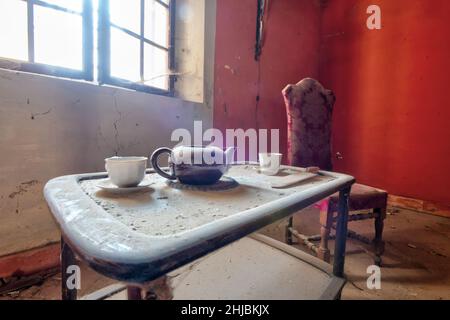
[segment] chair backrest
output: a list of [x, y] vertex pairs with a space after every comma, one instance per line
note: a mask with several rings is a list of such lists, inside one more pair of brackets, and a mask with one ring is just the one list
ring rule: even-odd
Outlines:
[[331, 140], [332, 112], [335, 101], [335, 97], [332, 91], [326, 89], [317, 81], [307, 77], [295, 85], [290, 84], [284, 88], [282, 92], [285, 102], [288, 120], [288, 158], [289, 164], [293, 166], [305, 167], [316, 166], [324, 170], [332, 171]]

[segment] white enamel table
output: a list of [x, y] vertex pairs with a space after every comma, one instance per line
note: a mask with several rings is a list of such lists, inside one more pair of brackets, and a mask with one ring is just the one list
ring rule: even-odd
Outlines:
[[[102, 274], [129, 284], [145, 284], [174, 270], [252, 233], [276, 221], [287, 217], [339, 191], [340, 201], [337, 225], [335, 256], [333, 272], [338, 278], [343, 276], [348, 213], [347, 205], [349, 192], [355, 178], [347, 175], [321, 171], [317, 176], [284, 189], [275, 189], [270, 186], [271, 177], [259, 174], [253, 165], [234, 165], [226, 175], [239, 183], [235, 188], [219, 191], [207, 191], [190, 188], [178, 189], [168, 185], [167, 181], [152, 170], [147, 170], [146, 181], [151, 183], [151, 190], [127, 194], [109, 194], [97, 187], [99, 180], [107, 177], [105, 173], [83, 174], [55, 178], [47, 183], [44, 191], [47, 202], [62, 231], [62, 271], [75, 262], [74, 254]], [[63, 284], [63, 298], [76, 299], [76, 290], [68, 290]], [[286, 170], [303, 170], [295, 167], [282, 167]], [[66, 277], [63, 271], [63, 283]]]

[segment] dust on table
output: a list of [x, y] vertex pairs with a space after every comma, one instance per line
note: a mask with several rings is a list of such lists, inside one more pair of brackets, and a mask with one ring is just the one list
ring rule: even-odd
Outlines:
[[320, 176], [310, 179], [290, 188], [282, 189], [271, 189], [270, 184], [270, 177], [258, 173], [253, 166], [245, 165], [241, 166], [233, 166], [227, 174], [238, 182], [238, 186], [230, 190], [216, 191], [180, 190], [169, 186], [166, 179], [154, 173], [145, 175], [145, 182], [151, 183], [150, 190], [126, 194], [111, 194], [98, 187], [98, 179], [80, 181], [80, 185], [85, 193], [107, 212], [118, 221], [128, 226], [131, 230], [151, 236], [171, 236], [244, 211], [281, 198], [302, 190], [316, 184], [333, 178]]

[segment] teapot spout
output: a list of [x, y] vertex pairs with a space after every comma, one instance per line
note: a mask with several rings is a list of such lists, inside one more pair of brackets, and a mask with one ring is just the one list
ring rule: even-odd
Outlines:
[[225, 153], [226, 165], [229, 166], [231, 165], [234, 159], [234, 156], [236, 149], [235, 147], [228, 147], [225, 151]]

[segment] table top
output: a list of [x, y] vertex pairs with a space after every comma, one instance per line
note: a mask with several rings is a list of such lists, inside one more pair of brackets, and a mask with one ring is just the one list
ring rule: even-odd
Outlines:
[[[347, 175], [322, 171], [317, 176], [286, 188], [278, 189], [271, 188], [271, 181], [278, 178], [259, 174], [255, 165], [234, 165], [226, 175], [232, 178], [239, 184], [227, 190], [217, 191], [197, 190], [191, 187], [175, 188], [152, 170], [148, 170], [145, 179], [151, 185], [149, 190], [126, 194], [112, 194], [100, 189], [97, 184], [107, 177], [106, 173], [82, 174], [55, 178], [47, 183], [44, 190], [45, 197], [53, 214], [61, 228], [65, 240], [77, 254], [93, 268], [103, 274], [116, 279], [133, 283], [141, 283], [150, 281], [172, 270], [196, 259], [278, 220], [288, 216], [354, 183], [354, 178]], [[285, 172], [303, 170], [295, 167], [282, 167]]]

